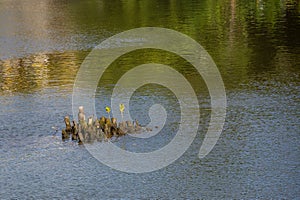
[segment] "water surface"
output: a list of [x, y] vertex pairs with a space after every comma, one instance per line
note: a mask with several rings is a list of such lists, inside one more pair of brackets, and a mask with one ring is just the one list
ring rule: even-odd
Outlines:
[[[228, 199], [295, 199], [300, 197], [299, 118], [300, 26], [298, 1], [249, 1], [243, 0], [163, 1], [77, 1], [33, 0], [15, 1], [1, 0], [0, 5], [0, 145], [0, 199], [43, 199], [54, 198], [77, 199], [147, 199], [151, 198]], [[209, 123], [210, 111], [210, 98], [203, 80], [186, 63], [175, 56], [164, 52], [152, 50], [141, 50], [120, 58], [106, 73], [96, 95], [98, 115], [105, 115], [104, 107], [109, 102], [109, 92], [115, 81], [117, 75], [127, 69], [147, 61], [154, 61], [170, 65], [185, 75], [194, 86], [200, 104], [201, 120], [197, 137], [186, 153], [174, 163], [167, 167], [154, 172], [143, 174], [129, 174], [117, 171], [100, 163], [83, 147], [71, 142], [61, 142], [60, 131], [63, 127], [63, 116], [72, 114], [72, 89], [76, 74], [82, 62], [94, 46], [112, 35], [130, 29], [144, 26], [150, 26], [170, 28], [186, 34], [201, 44], [213, 58], [219, 69], [225, 84], [228, 104], [226, 121], [223, 132], [217, 144], [209, 155], [200, 160], [197, 155]], [[155, 150], [169, 142], [178, 126], [178, 105], [175, 97], [169, 90], [151, 85], [138, 89], [132, 99], [132, 114], [145, 124], [149, 119], [146, 112], [151, 104], [157, 102], [162, 103], [168, 112], [174, 116], [160, 134], [153, 138], [143, 141], [127, 136], [116, 141], [116, 145], [129, 150], [139, 152]], [[56, 133], [53, 126], [60, 130]]]

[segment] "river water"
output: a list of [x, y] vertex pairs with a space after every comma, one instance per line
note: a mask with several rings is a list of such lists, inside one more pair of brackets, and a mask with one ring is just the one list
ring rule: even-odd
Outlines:
[[[0, 184], [0, 199], [7, 199], [210, 199], [296, 199], [300, 197], [300, 136], [299, 83], [300, 61], [300, 6], [297, 0], [251, 1], [241, 0], [161, 1], [157, 0], [149, 1], [104, 1], [88, 0], [84, 1], [26, 0], [22, 1], [10, 0], [1, 0], [0, 5]], [[204, 158], [198, 159], [198, 153], [209, 123], [211, 107], [208, 92], [201, 78], [176, 56], [154, 50], [140, 51], [120, 59], [106, 74], [98, 88], [96, 96], [97, 107], [97, 115], [106, 115], [104, 108], [109, 102], [109, 89], [114, 86], [116, 75], [125, 68], [153, 60], [172, 65], [195, 85], [195, 91], [199, 101], [201, 117], [198, 133], [193, 143], [181, 157], [169, 166], [153, 172], [138, 174], [124, 173], [106, 166], [93, 157], [84, 147], [72, 142], [61, 142], [60, 131], [64, 126], [63, 118], [66, 114], [72, 116], [72, 91], [77, 71], [84, 59], [95, 46], [109, 37], [126, 30], [148, 26], [169, 28], [184, 33], [201, 44], [213, 58], [222, 76], [225, 86], [227, 98], [227, 115], [222, 134], [213, 150]], [[139, 119], [143, 125], [149, 123], [148, 110], [151, 105], [157, 102], [161, 103], [172, 116], [159, 134], [148, 141], [127, 136], [117, 139], [116, 144], [131, 151], [142, 152], [152, 151], [165, 145], [173, 138], [178, 126], [180, 112], [176, 98], [168, 89], [154, 85], [146, 85], [135, 92], [130, 105], [133, 115]]]

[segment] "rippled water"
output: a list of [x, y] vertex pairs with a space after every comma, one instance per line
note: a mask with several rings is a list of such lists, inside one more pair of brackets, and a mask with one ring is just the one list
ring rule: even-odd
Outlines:
[[[79, 199], [171, 199], [175, 198], [192, 199], [296, 199], [300, 197], [299, 116], [299, 54], [300, 50], [299, 31], [299, 1], [245, 1], [241, 0], [203, 1], [73, 1], [34, 0], [12, 1], [2, 0], [0, 4], [0, 150], [0, 199], [46, 199], [50, 198]], [[210, 100], [206, 87], [201, 78], [184, 62], [175, 56], [164, 52], [149, 50], [136, 52], [119, 59], [106, 73], [96, 95], [97, 111], [99, 115], [105, 115], [104, 107], [109, 101], [109, 91], [122, 71], [147, 61], [154, 61], [174, 66], [180, 72], [193, 84], [200, 104], [201, 120], [197, 137], [187, 152], [174, 163], [158, 171], [142, 174], [130, 174], [117, 171], [100, 163], [83, 147], [71, 142], [61, 142], [60, 131], [63, 127], [63, 116], [72, 114], [72, 89], [76, 74], [82, 62], [92, 48], [108, 37], [125, 30], [142, 26], [156, 26], [170, 28], [186, 34], [201, 44], [210, 54], [216, 63], [224, 80], [228, 104], [226, 121], [223, 132], [212, 152], [202, 159], [198, 159], [198, 153], [208, 125], [210, 114]], [[178, 103], [172, 93], [166, 89], [150, 84], [136, 91], [131, 101], [132, 113], [145, 125], [149, 119], [146, 112], [151, 104], [157, 102], [162, 103], [172, 116], [160, 134], [149, 140], [142, 141], [128, 136], [119, 139], [114, 143], [122, 148], [137, 152], [150, 151], [158, 148], [169, 142], [178, 126]], [[51, 127], [56, 127], [60, 130], [56, 132]]]

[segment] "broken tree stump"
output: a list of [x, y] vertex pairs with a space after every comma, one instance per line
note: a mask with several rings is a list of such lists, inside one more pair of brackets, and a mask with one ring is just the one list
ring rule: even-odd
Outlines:
[[62, 139], [65, 140], [66, 140], [70, 138], [70, 134], [72, 133], [72, 129], [69, 116], [65, 116], [64, 120], [66, 127], [63, 131], [62, 129]]
[[78, 140], [78, 130], [77, 125], [75, 120], [73, 120], [72, 129], [71, 127], [72, 136], [72, 140]]

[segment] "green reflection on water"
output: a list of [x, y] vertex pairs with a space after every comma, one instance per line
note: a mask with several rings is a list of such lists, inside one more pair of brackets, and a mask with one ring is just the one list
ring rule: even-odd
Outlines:
[[[0, 60], [0, 94], [19, 92], [26, 93], [40, 90], [50, 87], [55, 87], [71, 92], [76, 73], [81, 63], [92, 47], [98, 44], [106, 38], [119, 32], [133, 28], [144, 26], [156, 26], [170, 28], [186, 34], [200, 43], [210, 54], [218, 66], [224, 80], [226, 89], [233, 89], [256, 81], [273, 79], [284, 82], [297, 81], [299, 72], [299, 15], [300, 11], [298, 1], [294, 0], [285, 1], [275, 0], [261, 1], [231, 0], [211, 1], [213, 0], [193, 1], [172, 0], [166, 1], [114, 1], [72, 1], [58, 2], [46, 0], [37, 5], [32, 1], [1, 3], [0, 8], [21, 13], [24, 17], [19, 19], [13, 18], [7, 12], [11, 25], [7, 24], [7, 29], [1, 28], [0, 35], [4, 37], [13, 35], [17, 38], [23, 38], [40, 42], [47, 40], [51, 44], [59, 45], [64, 39], [70, 44], [69, 49], [57, 52], [50, 51], [35, 53], [27, 56]], [[152, 55], [141, 52], [127, 63], [127, 67], [141, 64], [140, 59], [159, 61], [169, 60], [167, 64], [172, 64], [175, 68], [184, 66], [173, 57], [164, 53], [160, 55], [152, 51]], [[191, 74], [189, 80], [197, 79], [196, 74]], [[17, 29], [19, 24], [23, 25], [24, 31]], [[108, 73], [103, 78], [109, 78], [114, 72]], [[1, 43], [1, 48], [5, 48], [6, 43]], [[33, 6], [39, 8], [32, 11]]]

